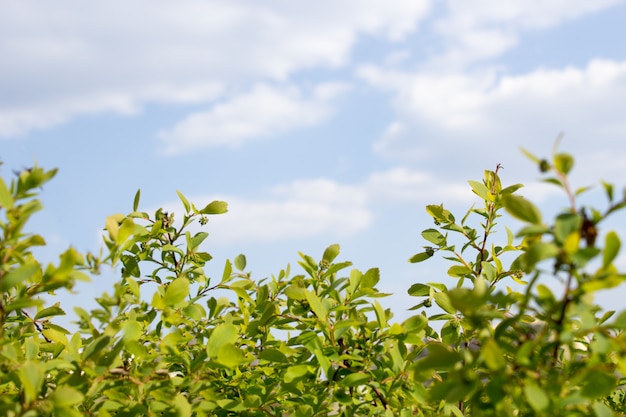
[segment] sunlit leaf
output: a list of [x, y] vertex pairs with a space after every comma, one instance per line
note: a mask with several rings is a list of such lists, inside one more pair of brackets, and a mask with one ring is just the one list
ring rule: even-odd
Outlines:
[[534, 383], [530, 382], [526, 382], [526, 384], [523, 388], [524, 396], [525, 394], [526, 399], [535, 412], [541, 412], [547, 409], [550, 404], [550, 400], [548, 396], [539, 386]]
[[201, 214], [213, 215], [214, 214], [222, 214], [227, 212], [228, 210], [228, 205], [226, 202], [222, 201], [213, 201], [206, 206], [201, 210], [198, 212]]
[[540, 224], [542, 220], [541, 212], [539, 210], [534, 204], [522, 197], [511, 194], [502, 195], [502, 202], [506, 210], [514, 217], [520, 220], [533, 224]]
[[338, 244], [333, 244], [326, 248], [323, 254], [322, 260], [328, 263], [329, 264], [333, 262], [340, 252], [340, 245]]
[[165, 293], [163, 297], [163, 301], [166, 306], [175, 306], [184, 301], [189, 293], [189, 280], [185, 277], [180, 277], [173, 280], [166, 288]]
[[610, 264], [614, 261], [618, 254], [621, 246], [621, 242], [618, 235], [613, 231], [609, 231], [606, 236], [605, 241], [605, 245], [603, 255], [603, 267], [604, 269], [608, 268]]

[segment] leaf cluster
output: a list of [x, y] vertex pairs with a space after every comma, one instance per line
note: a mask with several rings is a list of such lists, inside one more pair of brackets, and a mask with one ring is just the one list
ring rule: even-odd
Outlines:
[[[226, 213], [228, 204], [216, 200], [200, 210], [178, 191], [184, 210], [181, 220], [160, 209], [151, 214], [139, 210], [141, 193], [136, 194], [131, 213], [110, 215], [104, 223], [106, 255], [81, 254], [72, 247], [60, 255], [58, 264], [43, 265], [32, 255], [32, 247], [46, 244], [40, 235], [24, 233], [25, 222], [42, 207], [36, 191], [56, 173], [36, 167], [18, 173], [9, 185], [0, 178], [0, 292], [0, 414], [10, 416], [68, 415], [129, 416], [478, 416], [611, 416], [626, 413], [623, 376], [626, 372], [626, 312], [604, 311], [592, 301], [596, 291], [620, 287], [626, 276], [617, 266], [622, 241], [616, 232], [600, 230], [604, 219], [626, 206], [626, 195], [617, 201], [613, 185], [602, 183], [608, 201], [606, 210], [577, 205], [587, 187], [572, 192], [568, 177], [575, 159], [555, 149], [550, 162], [523, 151], [565, 195], [570, 205], [549, 222], [535, 204], [518, 194], [522, 184], [502, 186], [500, 165], [469, 185], [483, 206], [470, 208], [460, 220], [442, 204], [425, 207], [435, 224], [421, 233], [428, 245], [409, 260], [416, 264], [441, 255], [449, 265], [446, 279], [412, 284], [407, 292], [418, 300], [412, 316], [399, 323], [377, 300], [388, 295], [376, 289], [381, 277], [377, 267], [364, 272], [339, 259], [340, 245], [332, 244], [317, 259], [301, 253], [296, 274], [287, 266], [274, 276], [253, 280], [244, 255], [226, 261], [220, 277], [206, 276], [205, 265], [213, 258], [204, 248], [210, 216]], [[69, 330], [53, 323], [66, 313], [59, 302], [47, 302], [58, 291], [71, 290], [77, 280], [88, 280], [104, 265], [114, 267], [120, 274], [111, 291], [97, 297], [93, 309], [75, 308], [76, 329]], [[505, 227], [501, 240], [499, 223], [504, 216], [522, 222], [517, 234]]]

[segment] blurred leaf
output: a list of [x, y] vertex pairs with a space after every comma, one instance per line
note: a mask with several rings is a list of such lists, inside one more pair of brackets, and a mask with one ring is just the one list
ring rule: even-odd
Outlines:
[[614, 194], [614, 188], [612, 184], [602, 181], [601, 183], [604, 189], [608, 199], [609, 203], [612, 203], [613, 202]]
[[481, 348], [481, 355], [487, 366], [487, 367], [493, 371], [498, 371], [502, 369], [506, 366], [506, 359], [505, 359], [502, 351], [499, 347], [497, 343], [494, 339], [489, 339], [484, 342]]
[[222, 347], [229, 344], [231, 345], [235, 343], [238, 338], [238, 330], [236, 326], [231, 324], [222, 324], [215, 327], [210, 336], [207, 343], [206, 348], [207, 355], [211, 358], [216, 358], [219, 352]]
[[141, 192], [140, 194], [140, 189], [138, 189], [134, 197], [133, 206], [133, 212], [136, 212], [138, 209], [140, 198]]
[[178, 196], [181, 201], [182, 202], [186, 213], [189, 213], [191, 207], [189, 202], [183, 194], [178, 190], [176, 190]]
[[417, 370], [434, 369], [449, 369], [462, 359], [460, 354], [450, 349], [446, 346], [440, 343], [434, 342], [430, 342], [425, 347], [427, 354], [423, 357], [415, 362], [413, 367]]
[[467, 266], [459, 265], [454, 265], [448, 269], [448, 275], [452, 277], [459, 278], [474, 274], [473, 273], [473, 271], [466, 267]]
[[582, 219], [580, 215], [573, 213], [564, 213], [557, 216], [554, 226], [554, 235], [557, 242], [562, 243], [573, 233], [579, 231], [582, 223]]
[[524, 148], [520, 148], [521, 152], [529, 159], [533, 162], [537, 164], [539, 164], [540, 160], [541, 159], [537, 157], [525, 149]]
[[40, 267], [37, 263], [27, 263], [9, 271], [0, 281], [0, 291], [6, 292], [17, 285], [21, 283], [26, 282], [32, 277], [39, 271]]
[[53, 305], [53, 306], [42, 309], [42, 310], [38, 311], [34, 318], [36, 320], [38, 320], [42, 318], [54, 316], [64, 315], [66, 314], [64, 310], [60, 308], [60, 303], [58, 302]]
[[174, 405], [175, 413], [176, 417], [191, 417], [192, 413], [192, 409], [186, 396], [180, 393], [176, 395], [174, 401]]
[[457, 312], [456, 308], [452, 305], [451, 301], [447, 294], [443, 292], [439, 292], [434, 294], [434, 299], [438, 306], [442, 308], [445, 311], [450, 314], [454, 314]]
[[533, 224], [540, 224], [542, 220], [541, 212], [539, 210], [534, 204], [522, 197], [510, 194], [502, 195], [502, 202], [506, 210], [514, 217], [520, 220]]
[[322, 260], [328, 263], [329, 264], [333, 262], [340, 252], [340, 245], [336, 244], [333, 244], [326, 248], [323, 254]]
[[495, 199], [494, 195], [489, 191], [485, 185], [481, 182], [470, 180], [467, 182], [469, 183], [471, 187], [473, 192], [481, 198], [486, 201], [493, 202]]
[[605, 246], [603, 254], [603, 268], [606, 269], [609, 267], [618, 254], [621, 246], [621, 243], [618, 235], [613, 231], [609, 231], [606, 236], [605, 241]]
[[283, 379], [285, 383], [290, 384], [288, 383], [296, 382], [302, 379], [310, 373], [310, 365], [296, 365], [288, 368], [284, 375]]
[[369, 374], [361, 373], [353, 373], [348, 375], [340, 381], [340, 386], [350, 387], [354, 387], [366, 384], [370, 381], [371, 377]]
[[123, 333], [123, 338], [126, 342], [130, 341], [134, 341], [138, 340], [141, 336], [143, 330], [141, 325], [135, 320], [127, 320], [122, 329]]
[[259, 358], [270, 362], [287, 363], [288, 359], [286, 355], [279, 350], [275, 349], [265, 349], [260, 353]]
[[574, 165], [574, 160], [572, 156], [568, 154], [564, 153], [558, 153], [554, 155], [553, 162], [556, 170], [565, 175], [566, 175], [570, 172]]
[[426, 251], [428, 252], [423, 252], [413, 255], [409, 260], [409, 262], [414, 263], [418, 263], [428, 259], [433, 256], [433, 252], [431, 250], [430, 252]]
[[537, 385], [533, 382], [527, 381], [525, 386], [523, 387], [523, 391], [527, 401], [534, 411], [539, 413], [547, 409], [550, 405], [550, 401], [548, 395]]
[[207, 206], [198, 212], [201, 214], [205, 214], [209, 215], [216, 214], [222, 214], [227, 212], [228, 210], [228, 205], [226, 202], [222, 201], [214, 201], [210, 203]]
[[235, 268], [240, 271], [244, 271], [246, 267], [246, 259], [245, 255], [241, 254], [238, 254], [234, 260], [234, 264]]
[[24, 391], [24, 400], [26, 404], [28, 404], [37, 399], [44, 380], [44, 372], [40, 364], [33, 361], [27, 361], [19, 367], [18, 376]]
[[328, 313], [321, 300], [315, 293], [311, 291], [305, 290], [305, 296], [313, 312], [320, 320], [325, 321]]
[[165, 290], [165, 293], [163, 297], [163, 301], [166, 306], [175, 306], [184, 301], [189, 293], [189, 286], [190, 284], [188, 279], [184, 277], [180, 277], [175, 279], [169, 284]]
[[0, 178], [0, 208], [3, 208], [7, 210], [12, 208], [13, 206], [13, 197], [8, 188], [3, 178]]
[[244, 358], [243, 351], [233, 344], [229, 343], [221, 346], [217, 353], [216, 360], [217, 362], [230, 368], [236, 367], [241, 364]]
[[82, 403], [84, 399], [84, 395], [76, 389], [70, 386], [63, 385], [56, 388], [50, 396], [50, 398], [55, 406], [56, 407], [65, 408], [75, 406]]
[[585, 377], [581, 393], [583, 396], [594, 399], [608, 395], [616, 388], [618, 381], [614, 374], [599, 370], [591, 370]]

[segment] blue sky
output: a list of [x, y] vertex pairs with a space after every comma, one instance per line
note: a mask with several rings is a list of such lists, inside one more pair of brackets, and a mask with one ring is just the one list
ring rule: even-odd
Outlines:
[[[442, 202], [462, 213], [475, 201], [465, 181], [482, 178], [482, 172], [502, 163], [504, 183], [527, 183], [523, 193], [550, 211], [567, 204], [553, 189], [537, 183], [538, 172], [519, 152], [520, 145], [542, 156], [548, 155], [559, 132], [566, 134], [560, 146], [578, 159], [573, 181], [582, 186], [607, 179], [623, 187], [626, 158], [626, 2], [618, 0], [512, 0], [432, 1], [428, 0], [290, 1], [126, 1], [86, 2], [63, 0], [50, 3], [25, 0], [0, 2], [0, 157], [4, 162], [3, 175], [34, 163], [61, 171], [41, 194], [46, 208], [31, 225], [45, 236], [50, 246], [40, 254], [51, 259], [70, 244], [82, 250], [96, 250], [106, 215], [131, 212], [133, 195], [140, 187], [144, 211], [163, 207], [180, 212], [177, 188], [199, 206], [214, 199], [228, 200], [231, 212], [209, 221], [207, 249], [216, 258], [207, 268], [208, 275], [220, 276], [224, 260], [243, 252], [256, 279], [277, 273], [290, 262], [294, 271], [300, 250], [319, 259], [326, 245], [341, 243], [341, 260], [352, 260], [359, 269], [382, 268], [381, 289], [395, 294], [384, 302], [401, 318], [413, 303], [405, 291], [414, 282], [449, 280], [441, 263], [410, 265], [406, 260], [424, 244], [419, 232], [432, 224], [424, 210], [426, 204]], [[111, 287], [112, 277], [105, 274], [70, 300], [79, 303]]]

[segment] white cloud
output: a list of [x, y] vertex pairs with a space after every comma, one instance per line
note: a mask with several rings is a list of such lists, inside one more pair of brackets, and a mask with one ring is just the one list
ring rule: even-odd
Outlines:
[[[466, 183], [451, 183], [441, 179], [432, 178], [429, 174], [398, 166], [387, 170], [373, 173], [360, 184], [344, 184], [328, 178], [310, 179], [300, 179], [276, 186], [267, 191], [267, 196], [262, 198], [251, 198], [233, 195], [187, 196], [198, 208], [216, 199], [228, 202], [229, 210], [226, 215], [211, 218], [211, 233], [217, 241], [227, 244], [239, 243], [270, 242], [311, 238], [321, 236], [343, 238], [366, 231], [375, 221], [374, 206], [388, 207], [400, 204], [424, 204], [439, 200], [449, 203], [471, 203], [475, 198]], [[180, 202], [166, 202], [160, 206], [170, 212], [181, 213], [182, 208]]]
[[551, 1], [535, 0], [514, 0], [510, 1], [488, 0], [465, 1], [461, 0], [447, 0], [447, 14], [434, 23], [435, 31], [441, 36], [444, 47], [428, 64], [429, 68], [437, 68], [444, 71], [456, 70], [468, 64], [497, 56], [518, 44], [521, 33], [529, 30], [546, 29], [579, 17], [606, 9], [622, 2], [624, 0], [601, 0], [592, 2], [585, 0], [555, 0]]
[[[440, 147], [437, 137], [449, 142], [482, 144], [490, 142], [513, 143], [526, 146], [531, 143], [542, 144], [562, 130], [576, 137], [611, 141], [626, 134], [626, 122], [623, 118], [621, 103], [626, 95], [626, 61], [593, 60], [584, 68], [538, 69], [523, 75], [499, 75], [494, 71], [449, 74], [413, 73], [384, 70], [372, 67], [361, 69], [361, 76], [374, 85], [394, 93], [398, 119], [381, 137], [373, 149], [390, 156], [414, 155], [416, 146], [427, 151]], [[430, 136], [430, 146], [419, 137]]]
[[[373, 220], [373, 216], [367, 205], [366, 192], [361, 187], [341, 184], [329, 179], [295, 180], [269, 190], [265, 198], [248, 198], [232, 195], [202, 196], [186, 196], [199, 208], [215, 199], [227, 201], [229, 206], [228, 214], [211, 218], [211, 234], [219, 241], [225, 244], [237, 243], [270, 242], [293, 239], [304, 239], [321, 235], [342, 237], [355, 234], [368, 228]], [[163, 205], [168, 211], [178, 213], [182, 210], [179, 202], [168, 202]]]
[[257, 85], [251, 91], [216, 105], [207, 111], [190, 114], [170, 130], [161, 132], [159, 136], [166, 144], [166, 152], [177, 153], [191, 148], [219, 146], [237, 147], [248, 141], [261, 138], [291, 129], [311, 126], [326, 120], [333, 111], [333, 99], [347, 89], [345, 85], [328, 83], [316, 87], [307, 97], [294, 86], [276, 87], [263, 84]]
[[383, 3], [373, 0], [352, 0], [339, 3], [327, 0], [312, 3], [221, 1], [190, 0], [175, 2], [138, 0], [88, 3], [75, 0], [60, 0], [53, 4], [25, 0], [3, 4], [0, 24], [0, 137], [14, 136], [62, 124], [81, 114], [108, 112], [132, 114], [151, 102], [182, 103], [199, 103], [214, 100], [233, 86], [247, 85], [252, 81], [284, 81], [296, 71], [313, 68], [333, 68], [347, 63], [351, 49], [363, 34], [393, 40], [405, 37], [428, 12], [429, 1], [390, 0]]
[[395, 204], [402, 202], [431, 202], [438, 199], [444, 200], [449, 203], [462, 202], [469, 202], [475, 197], [466, 183], [449, 183], [442, 179], [434, 178], [432, 174], [421, 171], [417, 171], [404, 167], [397, 167], [385, 171], [373, 173], [369, 178], [366, 185], [371, 200], [383, 199], [386, 203]]

